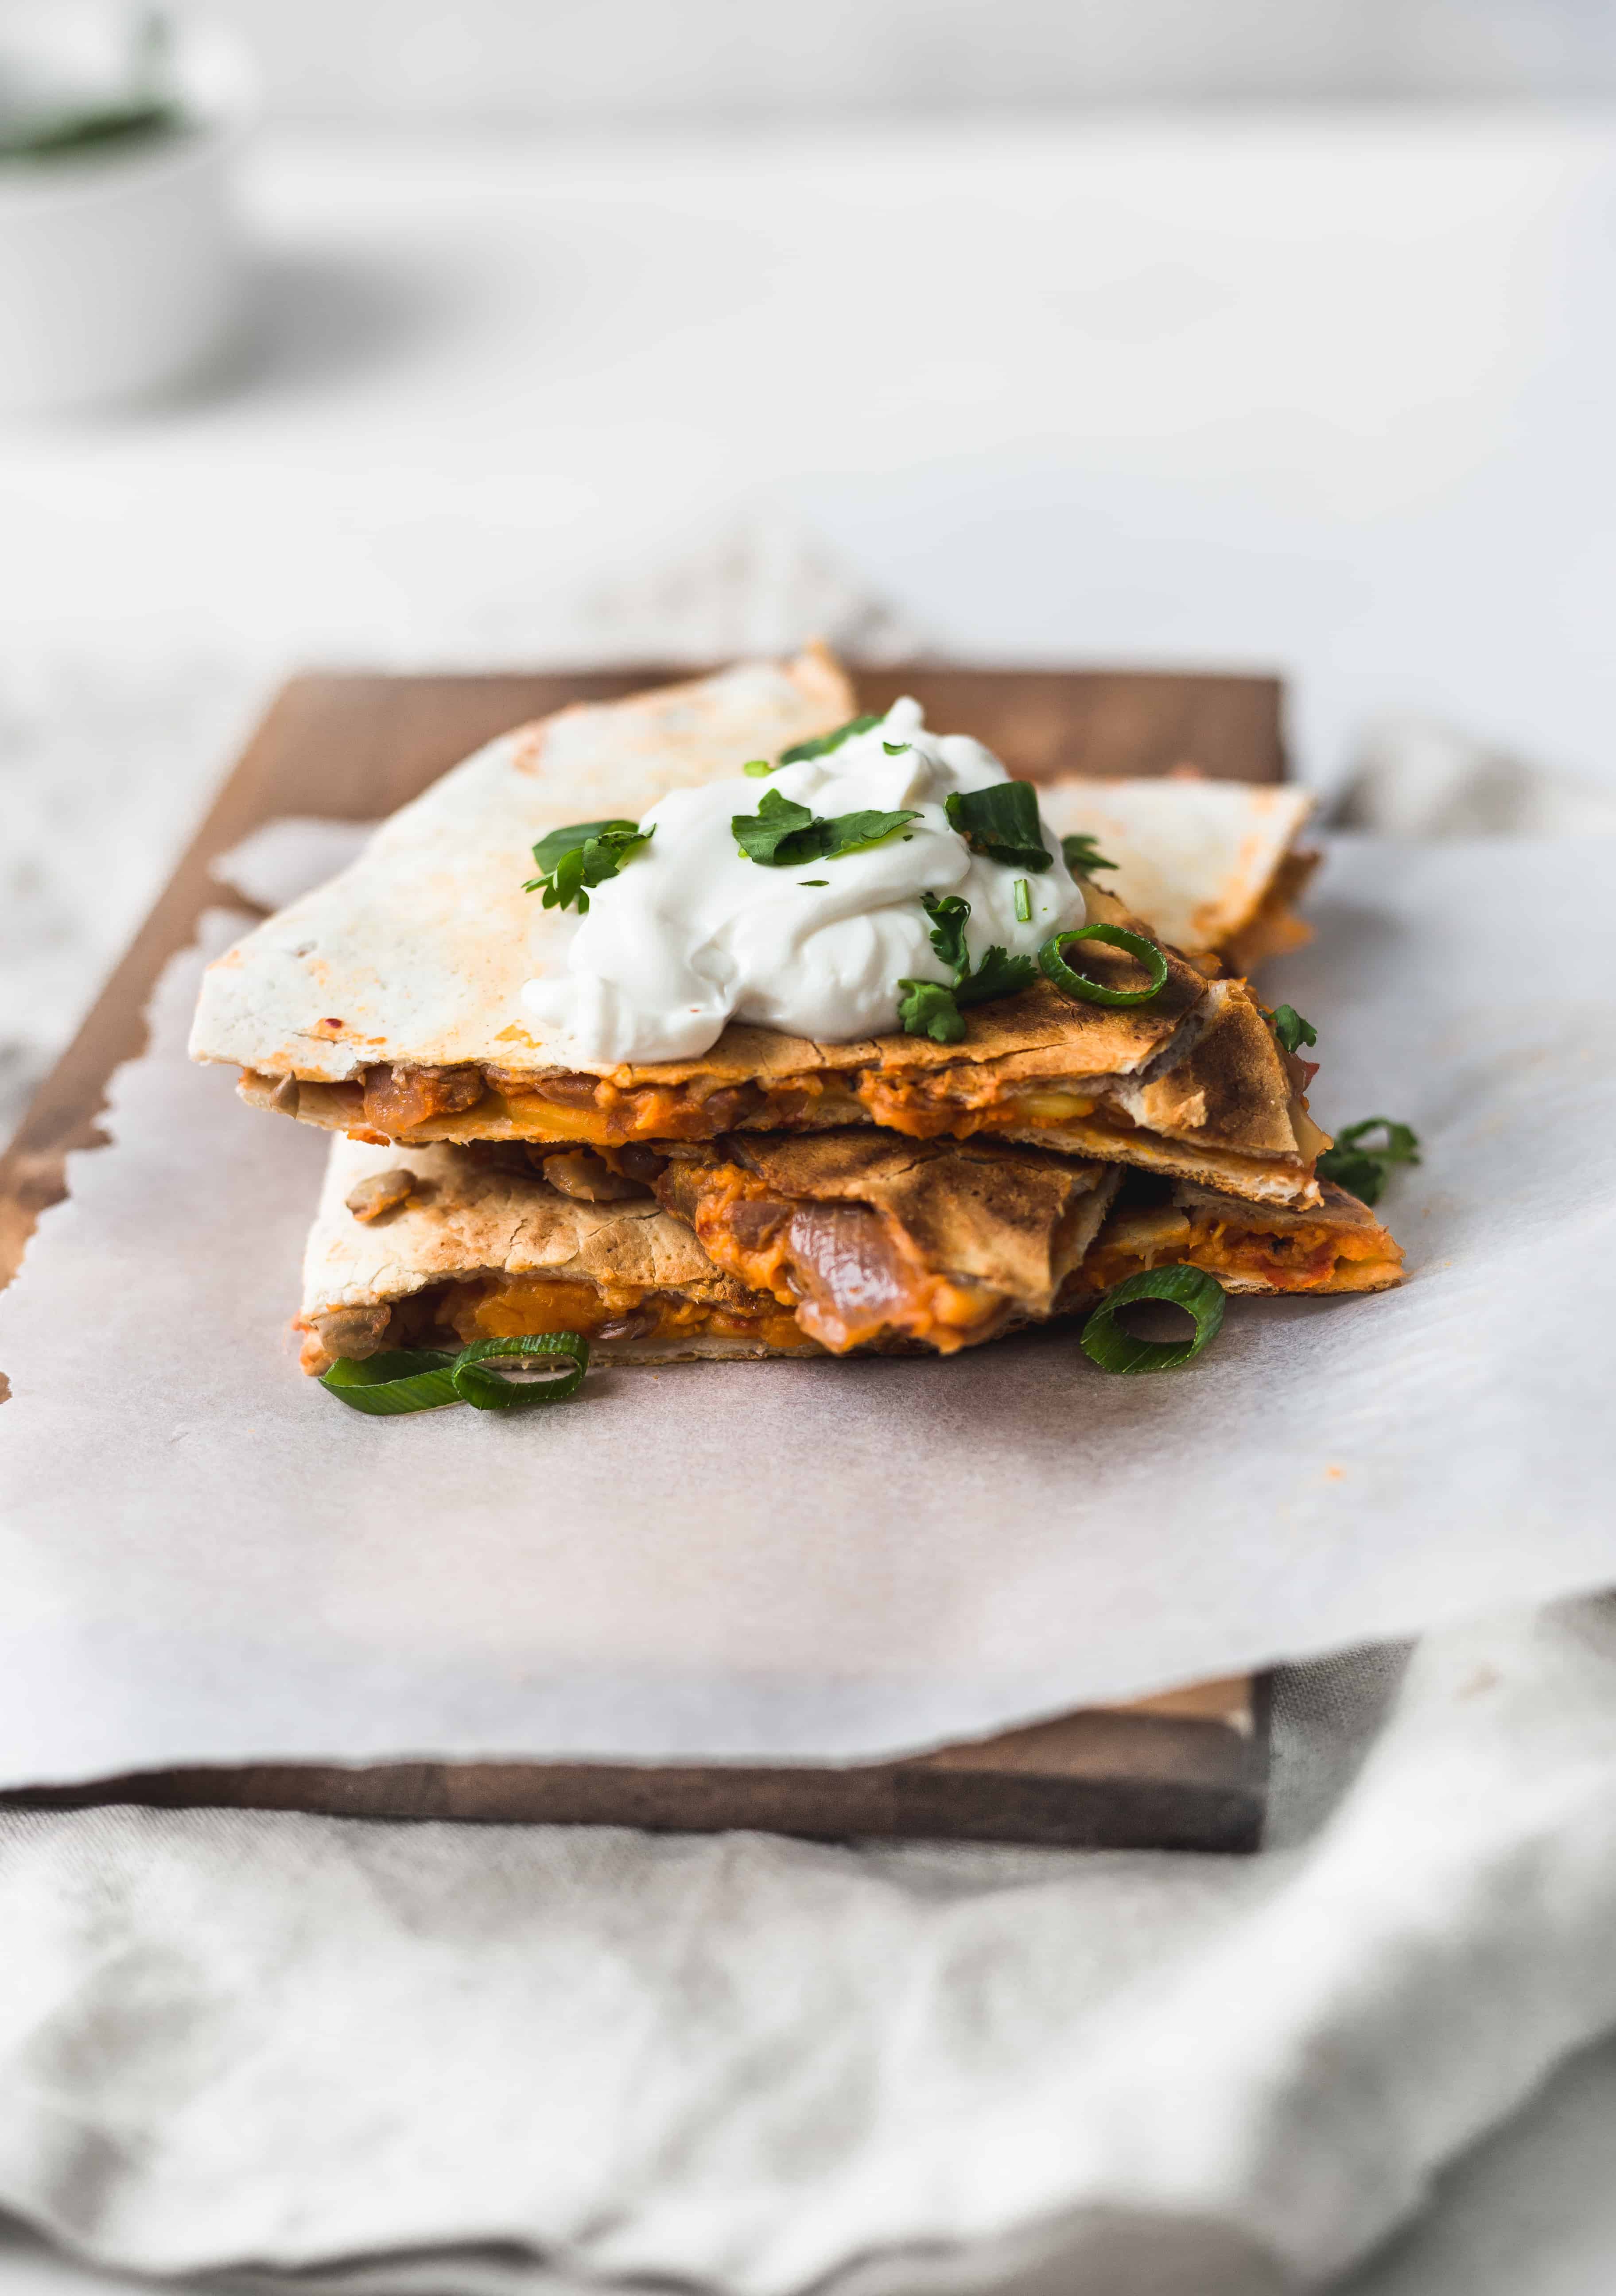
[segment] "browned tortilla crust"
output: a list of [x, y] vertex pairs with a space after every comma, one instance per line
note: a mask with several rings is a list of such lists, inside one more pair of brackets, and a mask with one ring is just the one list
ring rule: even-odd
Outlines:
[[1178, 1185], [1168, 1203], [1153, 1207], [1118, 1206], [1062, 1293], [1062, 1306], [1072, 1305], [1151, 1267], [1180, 1262], [1203, 1268], [1230, 1292], [1304, 1294], [1374, 1292], [1391, 1287], [1403, 1280], [1403, 1254], [1392, 1236], [1363, 1203], [1333, 1184], [1323, 1182], [1321, 1210], [1298, 1213], [1278, 1207], [1263, 1209], [1194, 1185]]
[[833, 1351], [906, 1340], [947, 1354], [994, 1336], [1013, 1319], [1045, 1316], [1098, 1226], [1116, 1180], [1101, 1167], [1001, 1143], [910, 1142], [868, 1128], [789, 1137], [736, 1135], [710, 1147], [680, 1150], [653, 1184], [660, 1202], [688, 1223], [714, 1262], [748, 1287], [793, 1305], [801, 1328]]

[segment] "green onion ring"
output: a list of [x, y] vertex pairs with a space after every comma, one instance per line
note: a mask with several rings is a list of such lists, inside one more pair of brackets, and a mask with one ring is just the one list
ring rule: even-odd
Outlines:
[[[395, 1415], [466, 1402], [482, 1410], [523, 1409], [570, 1400], [581, 1385], [589, 1358], [588, 1344], [578, 1333], [562, 1332], [476, 1341], [456, 1353], [438, 1349], [383, 1350], [364, 1359], [339, 1359], [320, 1379], [320, 1384], [351, 1407], [376, 1415]], [[485, 1365], [493, 1361], [537, 1357], [560, 1358], [570, 1367], [542, 1381], [516, 1382]]]
[[[481, 1410], [526, 1409], [570, 1400], [582, 1384], [589, 1358], [588, 1342], [576, 1332], [563, 1332], [478, 1341], [466, 1347], [454, 1362], [451, 1377], [457, 1398]], [[536, 1357], [570, 1359], [571, 1369], [542, 1380], [517, 1382], [483, 1366], [490, 1360], [531, 1359]]]
[[384, 1350], [362, 1359], [340, 1358], [320, 1378], [319, 1384], [351, 1407], [377, 1416], [404, 1414], [455, 1404], [461, 1399], [454, 1385], [453, 1370], [457, 1359], [453, 1353], [437, 1349]]
[[[1208, 1345], [1220, 1328], [1225, 1310], [1225, 1292], [1210, 1275], [1186, 1264], [1175, 1263], [1137, 1273], [1112, 1287], [1090, 1313], [1079, 1338], [1083, 1350], [1103, 1372], [1122, 1374], [1161, 1373], [1186, 1365]], [[1185, 1309], [1195, 1322], [1194, 1337], [1169, 1343], [1134, 1338], [1116, 1320], [1116, 1311], [1134, 1300], [1161, 1300]]]
[[[1138, 1006], [1152, 1000], [1166, 983], [1169, 971], [1165, 955], [1154, 942], [1122, 928], [1105, 924], [1092, 924], [1053, 934], [1038, 951], [1038, 964], [1046, 978], [1065, 995], [1092, 1004], [1112, 1007]], [[1094, 939], [1122, 949], [1146, 965], [1153, 976], [1149, 988], [1132, 991], [1107, 988], [1064, 964], [1061, 951], [1070, 943]]]

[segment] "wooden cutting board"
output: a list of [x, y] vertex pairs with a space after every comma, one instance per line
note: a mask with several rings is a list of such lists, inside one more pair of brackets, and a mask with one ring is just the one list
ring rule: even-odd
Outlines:
[[[3, 1796], [12, 1805], [63, 1807], [107, 1802], [305, 1809], [358, 1816], [611, 1824], [697, 1830], [746, 1826], [833, 1838], [851, 1834], [1243, 1850], [1259, 1839], [1267, 1775], [1267, 1717], [1262, 1685], [1243, 1677], [1119, 1709], [1094, 1710], [907, 1760], [842, 1768], [491, 1763], [188, 1769]], [[289, 814], [363, 820], [389, 813], [488, 737], [575, 701], [615, 697], [690, 671], [645, 666], [539, 676], [310, 676], [292, 681], [276, 699], [78, 1034], [42, 1087], [0, 1165], [0, 1286], [14, 1273], [39, 1212], [62, 1197], [67, 1154], [103, 1144], [96, 1124], [112, 1069], [143, 1049], [144, 1005], [164, 962], [193, 939], [200, 912], [225, 898], [209, 874], [213, 860], [267, 821]], [[979, 669], [923, 664], [857, 674], [860, 707], [883, 709], [902, 692], [919, 697], [931, 724], [975, 733], [1021, 776], [1155, 775], [1190, 766], [1211, 777], [1273, 782], [1284, 777], [1281, 690], [1276, 679], [1156, 673]]]

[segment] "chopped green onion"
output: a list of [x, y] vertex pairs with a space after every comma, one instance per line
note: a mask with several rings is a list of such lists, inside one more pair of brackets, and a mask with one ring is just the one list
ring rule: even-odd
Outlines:
[[1318, 1041], [1317, 1029], [1291, 1005], [1283, 1004], [1274, 1008], [1270, 1017], [1276, 1039], [1287, 1053], [1296, 1054], [1301, 1045], [1315, 1046]]
[[339, 1359], [320, 1379], [320, 1384], [352, 1407], [371, 1414], [391, 1415], [452, 1405], [459, 1401], [452, 1372], [457, 1359], [454, 1353], [437, 1349], [383, 1350], [364, 1359]]
[[[1118, 1375], [1158, 1373], [1183, 1367], [1202, 1350], [1217, 1334], [1224, 1316], [1225, 1294], [1212, 1275], [1183, 1262], [1142, 1271], [1113, 1286], [1089, 1314], [1079, 1340], [1083, 1350], [1100, 1369]], [[1117, 1320], [1117, 1311], [1131, 1303], [1147, 1300], [1164, 1300], [1186, 1311], [1195, 1324], [1193, 1336], [1176, 1341], [1153, 1341], [1134, 1337]]]
[[742, 767], [743, 775], [753, 778], [767, 777], [776, 769], [768, 760], [759, 758], [748, 761]]
[[[395, 1415], [466, 1402], [480, 1409], [526, 1408], [568, 1400], [580, 1387], [589, 1358], [588, 1343], [575, 1332], [559, 1332], [474, 1342], [457, 1353], [438, 1349], [384, 1350], [365, 1359], [340, 1359], [320, 1378], [320, 1384], [350, 1406], [371, 1414]], [[544, 1381], [515, 1382], [488, 1367], [489, 1362], [538, 1358], [562, 1359], [571, 1366]]]
[[[578, 1333], [562, 1332], [478, 1341], [467, 1346], [455, 1361], [451, 1376], [458, 1398], [480, 1409], [525, 1409], [569, 1400], [581, 1386], [589, 1361], [589, 1345]], [[536, 1368], [535, 1359], [548, 1359], [553, 1375], [540, 1380], [515, 1381], [487, 1367], [491, 1362], [519, 1361]], [[571, 1366], [561, 1371], [562, 1361]]]
[[778, 764], [783, 766], [828, 754], [849, 739], [870, 730], [883, 721], [879, 714], [865, 714], [855, 718], [841, 726], [826, 734], [795, 744], [782, 752]]
[[804, 889], [817, 888], [823, 888], [828, 886], [829, 881], [824, 880], [798, 881], [800, 886]]
[[913, 746], [909, 743], [902, 742], [896, 744], [882, 742], [883, 752], [889, 756], [898, 756], [905, 753]]
[[[1064, 994], [1085, 1002], [1110, 1007], [1138, 1006], [1150, 1002], [1169, 980], [1168, 961], [1157, 944], [1123, 928], [1103, 924], [1094, 924], [1055, 933], [1040, 947], [1038, 962], [1046, 977]], [[1066, 964], [1061, 952], [1071, 943], [1093, 940], [1120, 948], [1144, 964], [1153, 975], [1149, 987], [1139, 990], [1119, 990], [1107, 988]]]
[[[1418, 1138], [1409, 1126], [1383, 1117], [1374, 1117], [1341, 1129], [1331, 1149], [1319, 1156], [1316, 1165], [1316, 1174], [1356, 1196], [1368, 1207], [1376, 1203], [1383, 1192], [1392, 1167], [1401, 1164], [1418, 1165], [1421, 1160]], [[1362, 1145], [1366, 1134], [1382, 1128], [1386, 1135], [1386, 1145], [1377, 1148]]]
[[1014, 882], [1014, 913], [1018, 922], [1030, 922], [1031, 912], [1029, 885], [1028, 879], [1021, 878]]

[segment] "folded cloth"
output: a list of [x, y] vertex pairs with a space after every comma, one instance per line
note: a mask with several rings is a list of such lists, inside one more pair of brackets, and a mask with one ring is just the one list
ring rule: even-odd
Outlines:
[[0, 1817], [0, 2206], [95, 2258], [147, 2273], [299, 2274], [303, 2290], [511, 2292], [649, 2277], [766, 2296], [829, 2284], [852, 2292], [1001, 2287], [1249, 2292], [1325, 2281], [1415, 2210], [1432, 2174], [1616, 2014], [1616, 1603], [1598, 1600], [1431, 1639], [1394, 1693], [1396, 1657], [1328, 1660], [1281, 1677], [1272, 1849], [1257, 1860], [928, 1847], [830, 1848], [752, 1835], [701, 1838], [122, 1809]]
[[1490, 745], [1443, 721], [1418, 717], [1383, 719], [1367, 730], [1329, 811], [1331, 825], [1386, 836], [1427, 840], [1506, 835], [1609, 835], [1616, 832], [1616, 791]]

